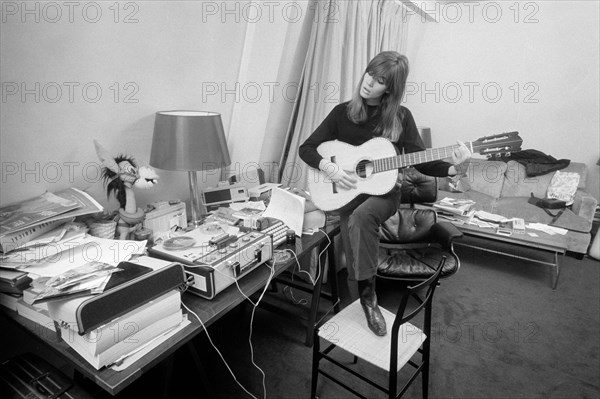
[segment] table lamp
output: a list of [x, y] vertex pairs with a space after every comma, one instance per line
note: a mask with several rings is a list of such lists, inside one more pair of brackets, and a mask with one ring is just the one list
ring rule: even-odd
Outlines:
[[220, 114], [214, 112], [192, 111], [175, 111], [160, 111], [156, 113], [150, 160], [150, 165], [160, 169], [179, 171], [188, 171], [189, 184], [191, 201], [191, 222], [197, 227], [200, 223], [200, 198], [197, 186], [197, 171], [215, 170], [231, 164], [231, 163]]

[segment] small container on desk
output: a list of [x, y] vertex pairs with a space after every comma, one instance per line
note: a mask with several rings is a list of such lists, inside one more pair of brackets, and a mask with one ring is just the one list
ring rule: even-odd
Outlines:
[[153, 231], [150, 229], [146, 228], [142, 228], [134, 232], [134, 238], [136, 241], [140, 241], [147, 240], [147, 245], [148, 247], [152, 247], [154, 243], [153, 242]]

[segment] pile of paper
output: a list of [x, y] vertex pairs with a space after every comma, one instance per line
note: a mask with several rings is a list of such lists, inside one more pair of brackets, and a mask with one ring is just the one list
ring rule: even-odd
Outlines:
[[432, 204], [438, 211], [449, 213], [453, 215], [463, 216], [467, 216], [473, 213], [472, 209], [476, 202], [467, 199], [461, 200], [447, 197]]

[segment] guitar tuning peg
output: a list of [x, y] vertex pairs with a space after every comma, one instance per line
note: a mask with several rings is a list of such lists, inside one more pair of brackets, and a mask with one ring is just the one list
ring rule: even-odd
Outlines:
[[510, 157], [511, 156], [511, 152], [509, 151], [505, 153], [506, 158], [507, 157]]
[[501, 154], [499, 153], [497, 153], [493, 155], [497, 158], [500, 158], [501, 156]]

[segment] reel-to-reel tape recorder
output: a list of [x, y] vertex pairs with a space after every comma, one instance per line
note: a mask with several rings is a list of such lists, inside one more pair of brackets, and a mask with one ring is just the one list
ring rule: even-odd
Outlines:
[[183, 264], [186, 271], [194, 277], [194, 283], [188, 288], [191, 292], [208, 299], [213, 299], [217, 294], [256, 267], [272, 259], [273, 255], [273, 245], [272, 236], [255, 231], [242, 233], [235, 227], [209, 223], [182, 235], [172, 237], [149, 249], [151, 254], [158, 257], [179, 262]]

